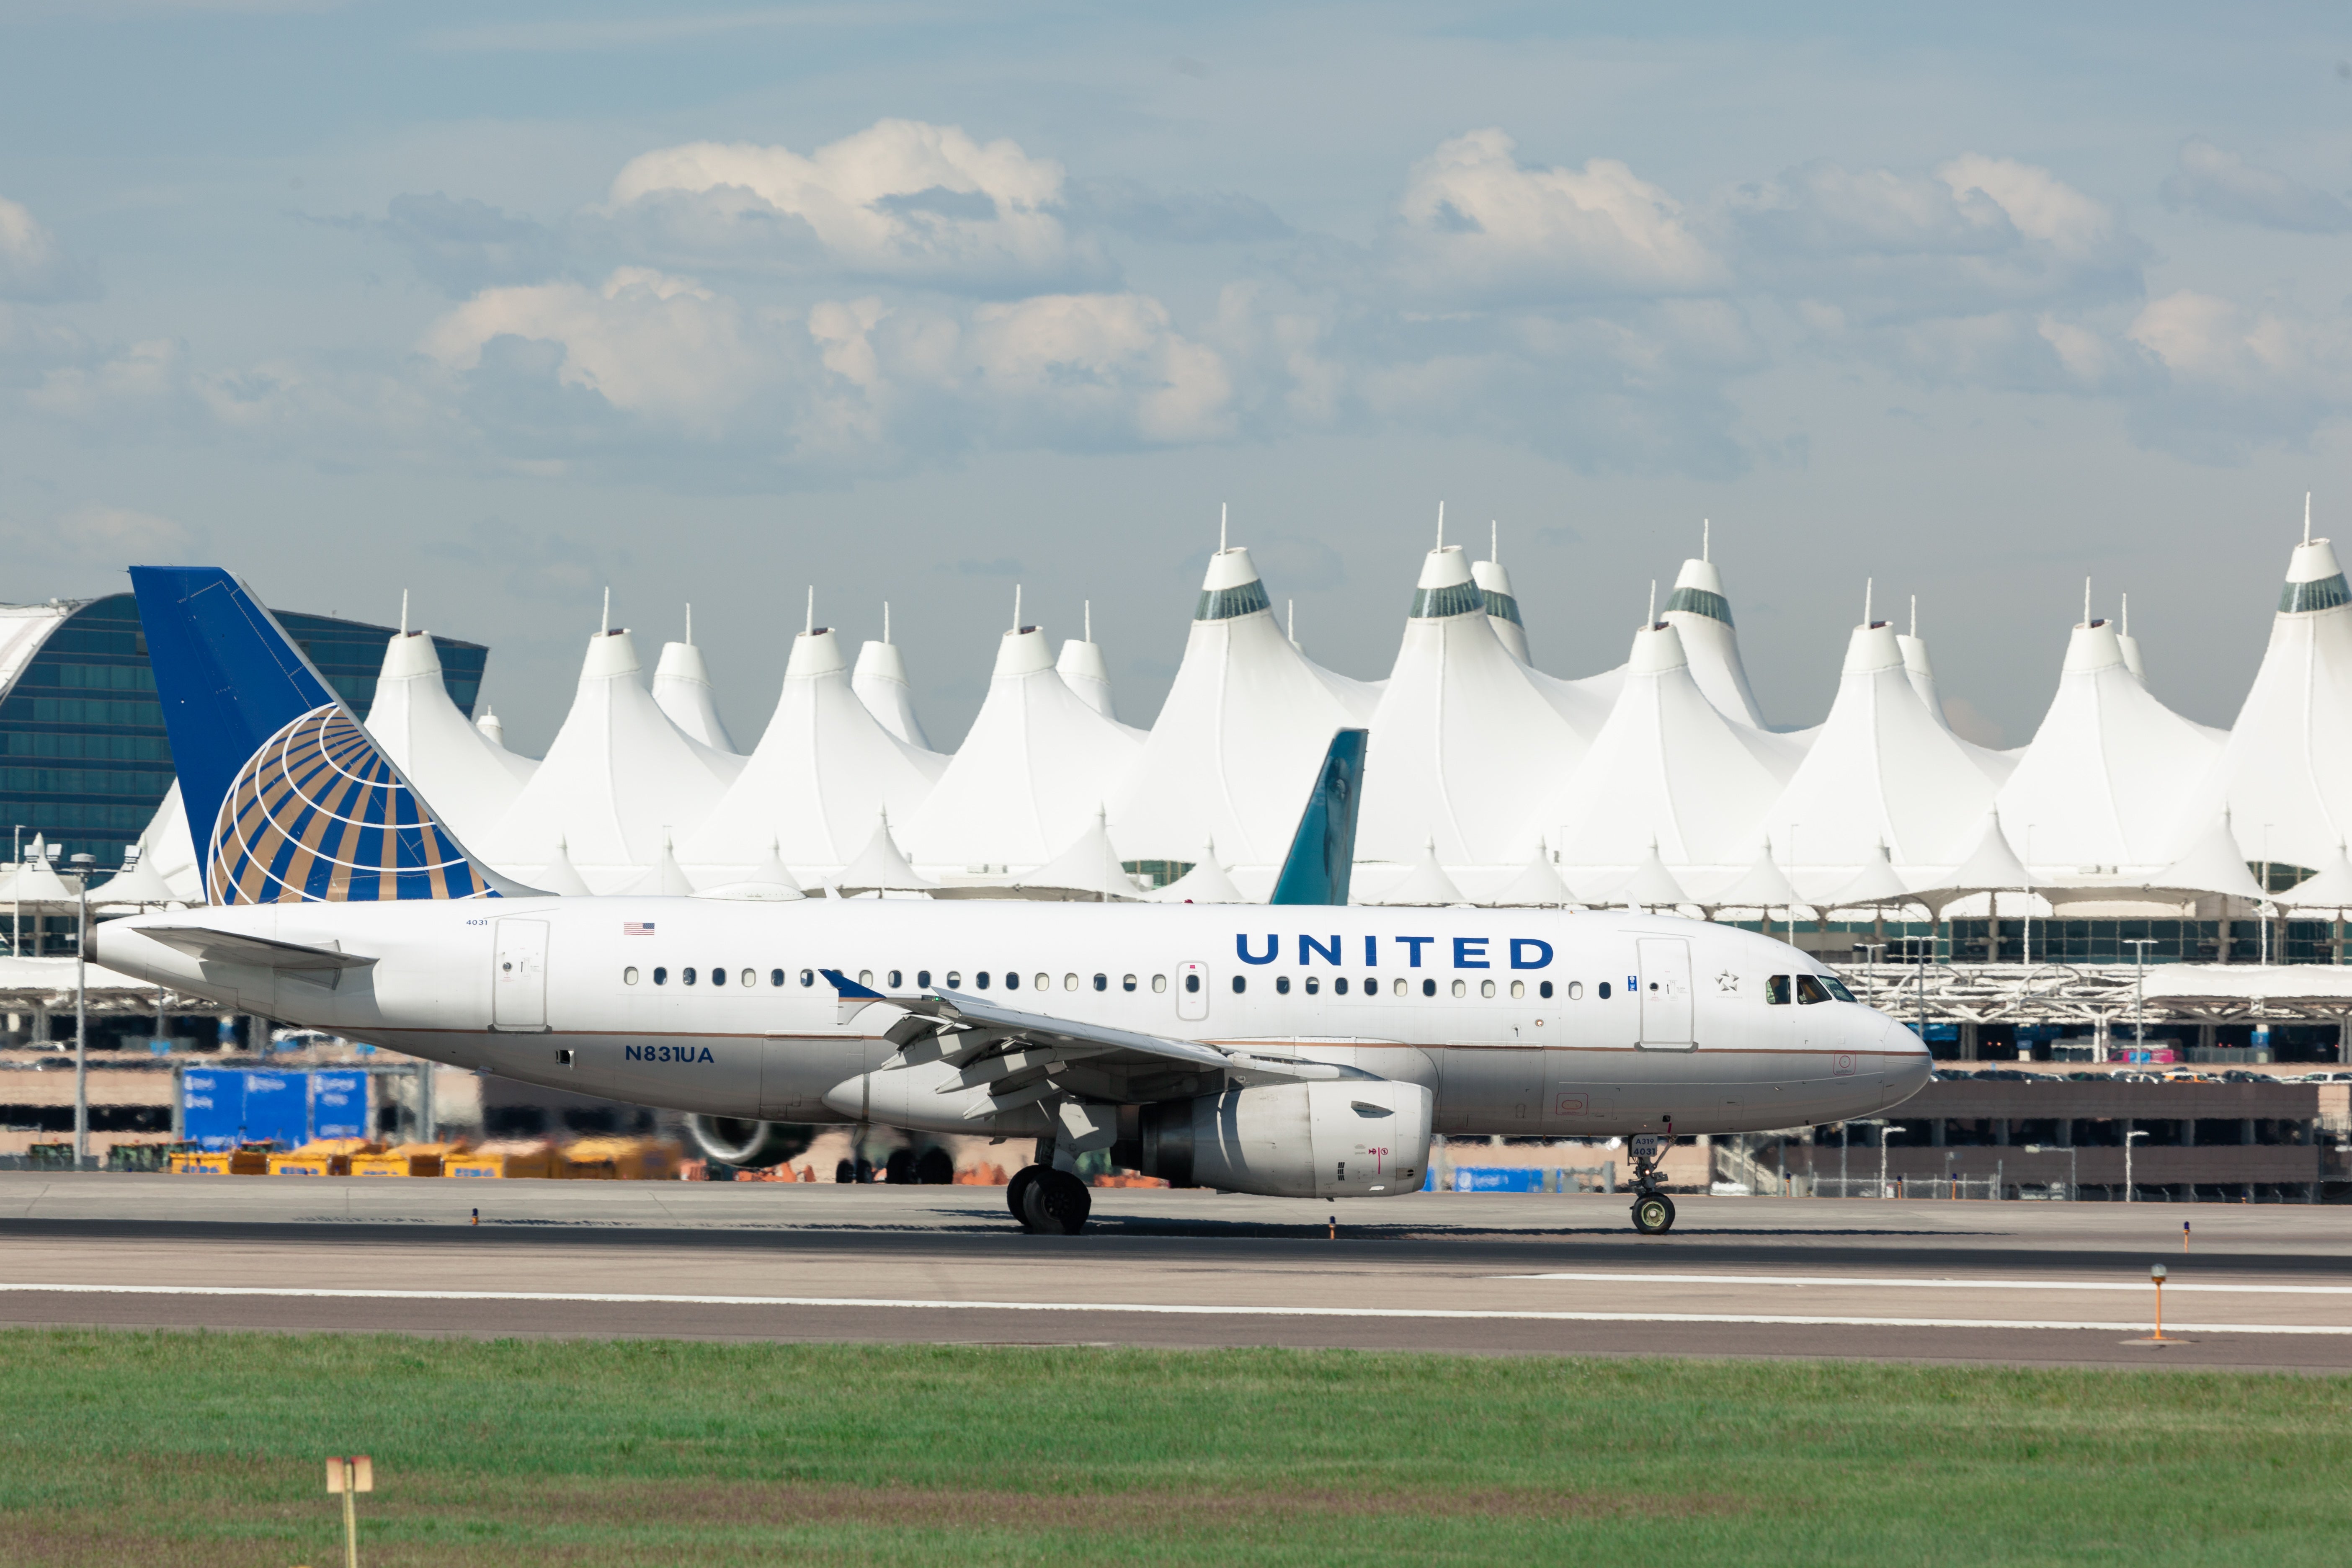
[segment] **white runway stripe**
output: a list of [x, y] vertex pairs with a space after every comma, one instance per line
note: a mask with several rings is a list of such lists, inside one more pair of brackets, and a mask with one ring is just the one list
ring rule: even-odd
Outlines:
[[[976, 1300], [929, 1299], [690, 1295], [639, 1293], [374, 1289], [284, 1287], [126, 1284], [0, 1283], [0, 1293], [254, 1298], [358, 1300], [763, 1307], [974, 1310], [1226, 1317], [1594, 1322], [2027, 1330], [2080, 1330], [2142, 1333], [2150, 1326], [2146, 1321], [1997, 1320], [1763, 1314], [1507, 1310], [1359, 1307], [1307, 1307]], [[2173, 1332], [2352, 1335], [2352, 1325], [2181, 1323], [2170, 1324]]]
[[[2151, 1291], [2153, 1287], [2145, 1277], [2128, 1282], [2000, 1279], [1993, 1279], [1829, 1276], [1787, 1276], [1744, 1274], [1626, 1273], [1589, 1271], [1552, 1271], [1538, 1273], [1488, 1276], [1493, 1279], [1652, 1284], [1720, 1284], [1786, 1287], [1851, 1287], [1978, 1289]], [[2167, 1292], [2185, 1291], [2270, 1294], [2352, 1295], [2352, 1285], [2278, 1285], [2189, 1281], [2167, 1279]]]

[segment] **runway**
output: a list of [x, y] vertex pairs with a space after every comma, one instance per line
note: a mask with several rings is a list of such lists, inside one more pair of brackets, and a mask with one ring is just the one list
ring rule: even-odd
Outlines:
[[[1594, 1195], [1426, 1194], [1348, 1206], [1162, 1190], [1098, 1189], [1094, 1226], [1081, 1237], [1024, 1237], [1009, 1220], [1001, 1188], [196, 1177], [0, 1173], [0, 1324], [1015, 1344], [1254, 1345], [1536, 1353], [1864, 1358], [1940, 1362], [2352, 1371], [2352, 1211], [2325, 1207], [1685, 1198], [1672, 1235], [1642, 1238], [1629, 1229], [1625, 1199]], [[2148, 1266], [2166, 1264], [2165, 1344], [2148, 1344], [2156, 1299]]]

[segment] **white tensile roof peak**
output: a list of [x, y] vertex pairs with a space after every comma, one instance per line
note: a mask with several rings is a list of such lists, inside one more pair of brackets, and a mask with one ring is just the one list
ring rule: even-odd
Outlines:
[[1461, 890], [1438, 860], [1433, 840], [1428, 840], [1403, 879], [1373, 901], [1382, 905], [1435, 907], [1461, 904], [1467, 901]]
[[863, 851], [843, 868], [835, 884], [845, 894], [865, 890], [902, 891], [929, 890], [940, 885], [921, 876], [906, 858], [891, 833], [887, 812], [878, 814], [874, 832]]
[[1219, 551], [1212, 555], [1202, 584], [1204, 591], [1219, 591], [1239, 587], [1261, 580], [1246, 546], [1234, 546]]
[[1103, 900], [1135, 901], [1141, 895], [1132, 877], [1124, 870], [1118, 853], [1108, 834], [1106, 811], [1098, 807], [1091, 823], [1059, 854], [1015, 884], [1024, 889], [1055, 890], [1088, 894]]
[[1145, 895], [1149, 901], [1171, 903], [1235, 904], [1250, 902], [1230, 878], [1218, 859], [1213, 839], [1205, 842], [1192, 868], [1169, 885]]

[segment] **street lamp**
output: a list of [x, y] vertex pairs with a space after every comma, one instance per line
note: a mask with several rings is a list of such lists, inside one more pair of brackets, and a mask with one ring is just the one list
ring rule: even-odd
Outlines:
[[2147, 1131], [2127, 1129], [2125, 1135], [2126, 1163], [2126, 1193], [2125, 1201], [2128, 1203], [2136, 1201], [2133, 1175], [2133, 1141], [2151, 1135]]
[[2122, 944], [2134, 947], [2136, 951], [2135, 1037], [2135, 1047], [2144, 1053], [2144, 987], [2146, 948], [2155, 944], [2154, 939], [2125, 939]]
[[[2076, 1170], [2077, 1164], [2076, 1149], [2070, 1143], [2064, 1150], [2069, 1155], [2069, 1179], [2067, 1192], [2068, 1201], [2075, 1201], [2077, 1197]], [[2036, 1153], [2053, 1151], [2048, 1146], [2030, 1142], [2025, 1146], [2026, 1152]]]
[[79, 1171], [88, 1160], [87, 1024], [86, 951], [89, 930], [88, 886], [95, 858], [86, 852], [68, 857], [76, 879], [79, 917], [76, 948], [76, 1025], [75, 1161]]
[[1879, 1180], [1879, 1195], [1883, 1200], [1886, 1195], [1885, 1190], [1887, 1180], [1886, 1140], [1892, 1136], [1906, 1135], [1906, 1129], [1882, 1121], [1879, 1124], [1881, 1131], [1879, 1145], [1881, 1152]]

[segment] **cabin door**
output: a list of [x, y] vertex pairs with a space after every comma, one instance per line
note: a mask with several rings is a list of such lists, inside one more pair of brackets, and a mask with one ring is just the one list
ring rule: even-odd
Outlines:
[[1199, 1021], [1206, 1018], [1209, 1005], [1209, 974], [1205, 966], [1198, 963], [1186, 963], [1181, 966], [1177, 977], [1177, 1014], [1180, 1020]]
[[546, 1028], [546, 965], [550, 922], [541, 920], [499, 919], [494, 922], [493, 1027], [501, 1030], [542, 1031]]
[[1643, 1047], [1653, 1049], [1691, 1049], [1695, 1045], [1693, 1024], [1694, 999], [1689, 941], [1685, 938], [1642, 938], [1637, 941]]

